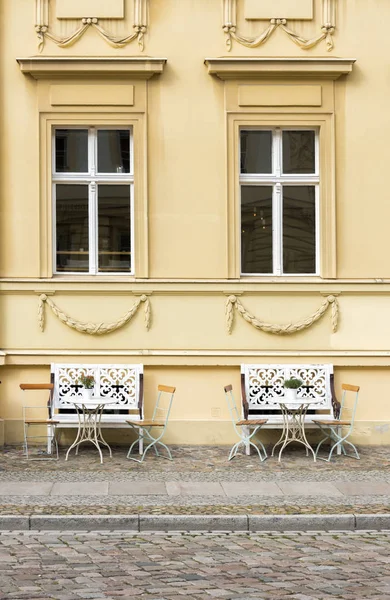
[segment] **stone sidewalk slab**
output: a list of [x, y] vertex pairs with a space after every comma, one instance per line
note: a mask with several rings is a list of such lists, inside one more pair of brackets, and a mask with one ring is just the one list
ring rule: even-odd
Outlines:
[[121, 481], [114, 483], [109, 483], [108, 490], [108, 495], [119, 496], [124, 496], [141, 495], [145, 496], [150, 495], [167, 495], [168, 493], [165, 483], [161, 482], [140, 481], [136, 482], [126, 482]]
[[366, 496], [381, 495], [390, 496], [390, 484], [386, 483], [376, 482], [335, 482], [334, 484], [337, 489], [343, 494], [347, 496]]
[[226, 495], [230, 497], [245, 495], [243, 496], [283, 496], [283, 492], [277, 483], [270, 482], [254, 482], [248, 483], [244, 482], [221, 482], [221, 485]]
[[185, 496], [190, 495], [201, 496], [226, 495], [220, 483], [201, 482], [197, 483], [187, 482], [171, 482], [167, 481], [166, 484], [167, 493], [171, 496], [177, 496], [175, 495]]
[[56, 496], [68, 496], [70, 495], [83, 496], [108, 495], [108, 482], [90, 482], [86, 483], [80, 482], [75, 482], [73, 483], [54, 483], [51, 491], [49, 495]]
[[294, 482], [280, 482], [278, 484], [284, 495], [288, 496], [292, 495], [301, 496], [319, 496], [323, 497], [342, 496], [342, 493], [336, 488], [335, 484], [328, 482], [318, 482], [296, 481]]
[[52, 489], [55, 484], [51, 483], [34, 482], [28, 481], [23, 481], [19, 482], [0, 482], [0, 496], [44, 496], [49, 495]]

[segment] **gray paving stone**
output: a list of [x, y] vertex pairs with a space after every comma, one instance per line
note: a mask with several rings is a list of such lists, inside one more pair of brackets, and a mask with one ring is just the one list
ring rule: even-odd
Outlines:
[[16, 496], [20, 495], [25, 496], [39, 496], [48, 495], [53, 487], [53, 483], [46, 483], [30, 481], [12, 482], [0, 482], [0, 496]]
[[125, 496], [140, 495], [167, 495], [167, 491], [165, 483], [161, 482], [139, 481], [126, 482], [121, 481], [109, 483], [108, 492], [111, 495], [121, 495]]
[[146, 515], [140, 514], [139, 521], [140, 532], [147, 531], [248, 531], [248, 519], [246, 515], [189, 515]]
[[166, 483], [167, 493], [172, 496], [177, 495], [183, 496], [190, 495], [200, 496], [217, 495], [226, 495], [220, 483], [206, 482], [190, 482], [168, 481]]
[[108, 495], [108, 482], [74, 482], [70, 483], [54, 483], [50, 493], [51, 496], [87, 496], [104, 495]]
[[347, 496], [383, 495], [390, 496], [390, 483], [374, 482], [334, 482], [334, 486], [343, 494]]
[[221, 482], [221, 485], [224, 491], [227, 496], [236, 496], [245, 495], [249, 496], [253, 495], [260, 496], [283, 496], [283, 493], [279, 486], [275, 483], [269, 482], [246, 482]]
[[112, 530], [129, 530], [135, 532], [139, 531], [139, 520], [138, 515], [117, 515], [103, 516], [95, 515], [77, 515], [73, 516], [67, 515], [62, 516], [58, 515], [53, 516], [49, 515], [36, 515], [30, 517], [30, 526], [31, 530], [53, 530], [58, 531], [62, 530], [73, 531], [89, 531]]
[[337, 489], [333, 483], [324, 482], [295, 481], [297, 482], [282, 482], [278, 483], [279, 487], [286, 496], [294, 495], [301, 496], [342, 496], [342, 493]]
[[323, 531], [338, 530], [352, 531], [355, 526], [355, 522], [354, 515], [314, 515], [248, 515], [249, 531]]

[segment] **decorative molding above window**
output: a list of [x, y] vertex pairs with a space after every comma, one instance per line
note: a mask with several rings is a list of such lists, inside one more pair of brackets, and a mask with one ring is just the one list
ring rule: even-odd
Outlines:
[[[50, 0], [35, 0], [36, 6], [36, 11], [35, 28], [38, 38], [38, 48], [40, 53], [43, 50], [45, 39], [49, 39], [61, 48], [66, 48], [72, 45], [82, 37], [88, 28], [92, 28], [111, 46], [115, 48], [123, 48], [137, 38], [141, 52], [144, 48], [144, 35], [147, 30], [147, 0], [134, 0], [134, 5], [133, 32], [129, 34], [121, 36], [115, 36], [100, 25], [99, 18], [110, 19], [120, 19], [121, 12], [117, 10], [112, 13], [112, 10], [118, 2], [114, 2], [110, 9], [101, 12], [101, 8], [104, 4], [101, 1], [96, 4], [90, 1], [86, 2], [86, 9], [90, 6], [96, 5], [95, 13], [91, 15], [86, 14], [81, 18], [79, 18], [79, 26], [71, 34], [64, 37], [55, 34], [51, 29], [49, 15]], [[62, 2], [59, 6], [59, 17], [62, 21], [73, 18], [65, 16], [72, 13], [63, 12], [62, 9], [66, 3]], [[78, 11], [73, 13], [76, 18], [84, 4], [80, 1], [80, 5]]]
[[[223, 0], [223, 19], [224, 17], [223, 30], [226, 35], [226, 44], [229, 51], [231, 50], [233, 40], [249, 48], [255, 48], [265, 43], [271, 36], [277, 28], [283, 30], [292, 41], [302, 49], [306, 50], [314, 47], [322, 41], [326, 39], [327, 51], [333, 50], [333, 36], [335, 29], [336, 0], [322, 0], [322, 21], [321, 32], [310, 39], [306, 39], [288, 27], [286, 15], [274, 14], [269, 23], [268, 27], [256, 37], [250, 37], [242, 35], [237, 29], [237, 4], [238, 0]], [[280, 2], [274, 5], [277, 7]]]
[[245, 58], [228, 57], [224, 58], [206, 58], [205, 63], [208, 68], [208, 73], [216, 76], [223, 80], [243, 78], [255, 78], [259, 79], [264, 78], [324, 78], [334, 80], [339, 78], [340, 76], [349, 74], [352, 70], [353, 65], [356, 59], [348, 58], [270, 58], [266, 57], [258, 58]]
[[88, 79], [115, 75], [116, 78], [127, 77], [139, 79], [149, 79], [156, 74], [161, 74], [167, 59], [164, 58], [142, 57], [49, 57], [36, 56], [27, 58], [17, 58], [22, 73], [31, 75], [34, 79], [61, 78], [65, 78], [81, 76]]

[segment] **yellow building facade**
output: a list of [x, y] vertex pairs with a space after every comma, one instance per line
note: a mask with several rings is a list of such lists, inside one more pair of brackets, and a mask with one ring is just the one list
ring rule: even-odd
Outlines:
[[175, 443], [228, 444], [234, 436], [222, 388], [232, 382], [238, 399], [241, 363], [333, 363], [337, 392], [343, 382], [362, 386], [354, 439], [363, 444], [390, 443], [390, 285], [389, 238], [390, 204], [386, 201], [387, 141], [390, 133], [388, 64], [390, 4], [384, 0], [371, 0], [370, 7], [358, 0], [86, 0], [1, 0], [0, 285], [0, 414], [5, 444], [22, 440], [22, 382], [49, 382], [51, 363], [143, 363], [146, 413], [152, 410], [157, 383], [178, 387], [166, 440]]

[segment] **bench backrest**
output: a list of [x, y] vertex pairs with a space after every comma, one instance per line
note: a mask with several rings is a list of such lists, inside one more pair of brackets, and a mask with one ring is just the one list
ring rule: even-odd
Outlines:
[[310, 405], [308, 415], [312, 411], [320, 411], [321, 415], [332, 417], [333, 413], [332, 401], [333, 397], [333, 365], [329, 364], [243, 364], [241, 368], [241, 386], [244, 414], [245, 418], [263, 416], [276, 421], [282, 420], [281, 410], [277, 401], [282, 401], [285, 393], [284, 380], [292, 378], [302, 379], [303, 384], [298, 390], [297, 397], [303, 399], [312, 398], [314, 403]]
[[52, 363], [51, 368], [51, 379], [54, 386], [52, 404], [55, 414], [64, 420], [77, 420], [76, 411], [68, 398], [81, 397], [83, 386], [77, 384], [81, 375], [93, 375], [95, 380], [94, 395], [114, 399], [115, 403], [109, 405], [103, 413], [102, 422], [117, 421], [122, 415], [124, 420], [128, 418], [129, 412], [139, 411], [139, 418], [143, 418], [143, 365], [139, 364], [132, 365], [126, 364], [64, 364]]

